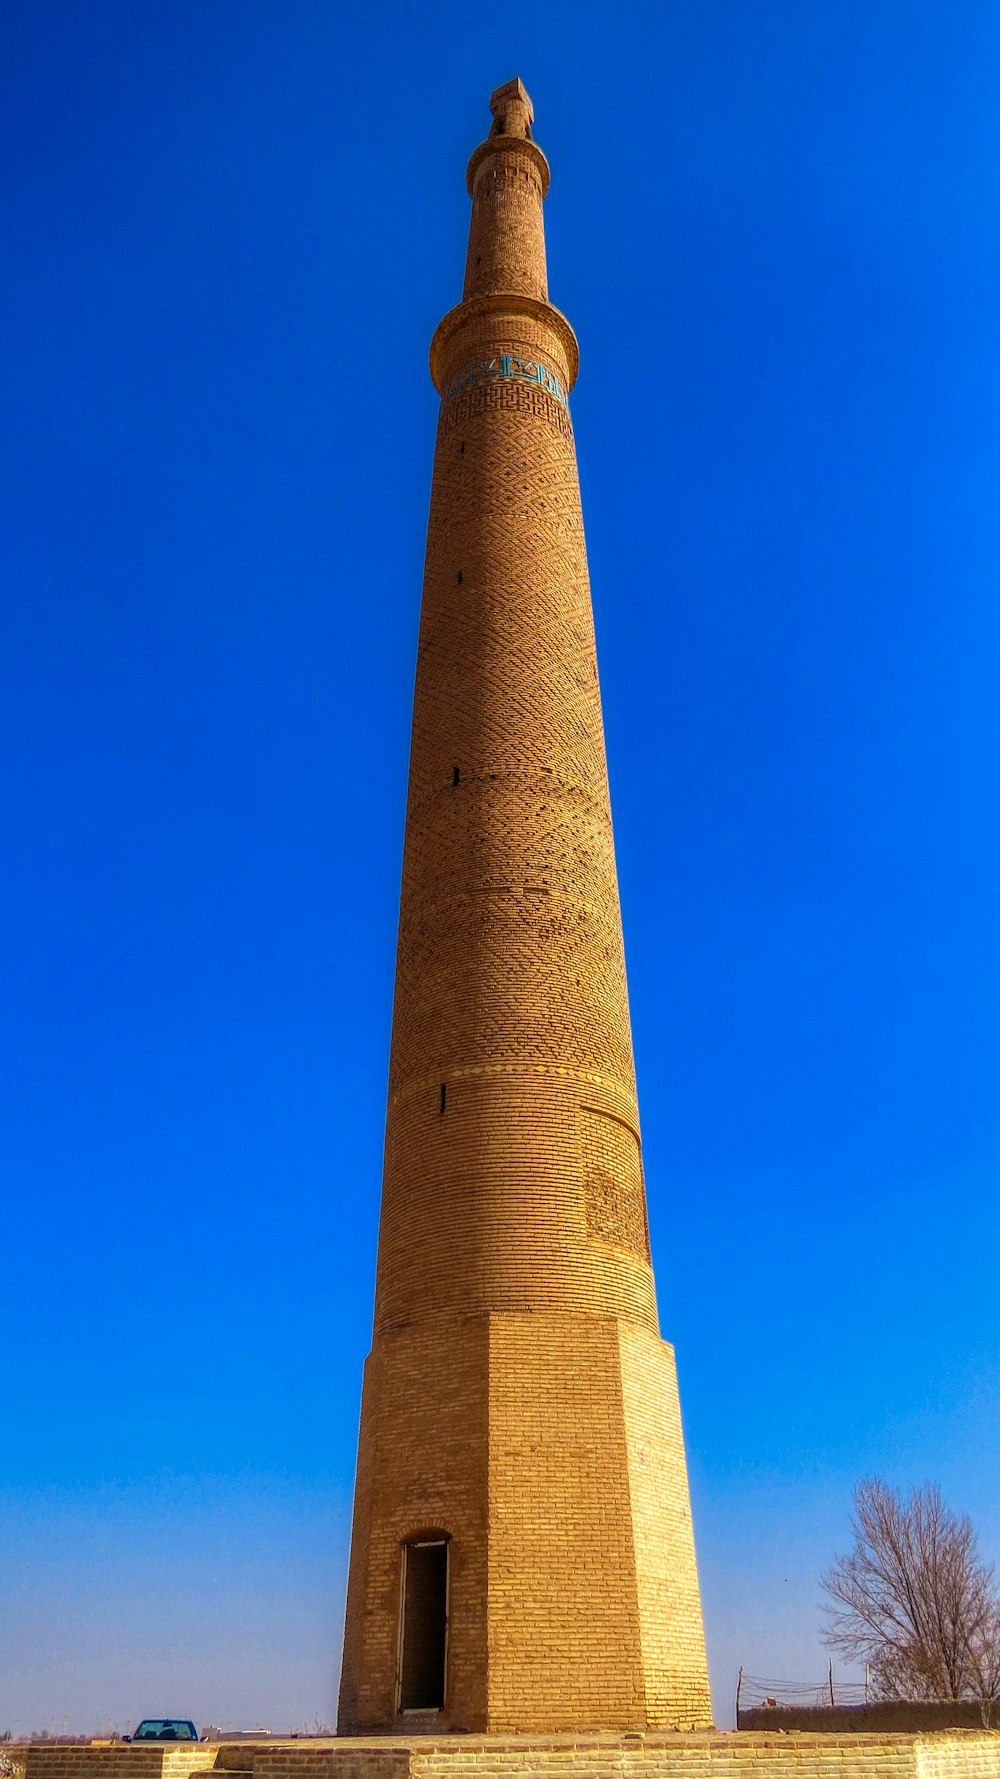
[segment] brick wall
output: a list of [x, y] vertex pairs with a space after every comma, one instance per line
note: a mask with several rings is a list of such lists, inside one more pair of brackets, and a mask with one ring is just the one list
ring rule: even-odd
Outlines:
[[773, 1708], [759, 1707], [739, 1711], [737, 1727], [742, 1730], [798, 1730], [828, 1733], [886, 1731], [895, 1732], [940, 1730], [950, 1728], [982, 1729], [982, 1717], [978, 1704], [970, 1701], [927, 1702], [911, 1701], [883, 1701], [864, 1706], [819, 1706], [795, 1708]]
[[670, 1744], [647, 1738], [631, 1744], [576, 1741], [573, 1746], [527, 1747], [482, 1745], [481, 1750], [419, 1750], [414, 1753], [409, 1773], [417, 1779], [534, 1779], [1000, 1779], [1000, 1736], [960, 1734], [933, 1737], [737, 1736], [674, 1739]]
[[[922, 1734], [703, 1733], [696, 1735], [577, 1735], [523, 1738], [471, 1737], [323, 1741], [310, 1739], [194, 1749], [186, 1757], [178, 1750], [164, 1751], [163, 1779], [182, 1779], [182, 1775], [212, 1765], [256, 1779], [1000, 1779], [1000, 1733], [956, 1730]], [[132, 1779], [136, 1774], [152, 1775], [151, 1750], [74, 1747], [64, 1751], [68, 1762], [56, 1776], [51, 1767], [57, 1751], [37, 1743], [26, 1748], [27, 1779]]]
[[[427, 1728], [474, 1729], [487, 1722], [487, 1577], [486, 1573], [488, 1320], [482, 1317], [431, 1321], [390, 1331], [376, 1343], [366, 1368], [356, 1514], [364, 1515], [353, 1545], [340, 1714], [356, 1733], [394, 1722], [402, 1543], [420, 1532], [443, 1530], [451, 1539], [447, 1708]], [[411, 1730], [423, 1727], [423, 1719], [402, 1718]]]
[[497, 1729], [558, 1729], [573, 1721], [591, 1727], [628, 1727], [645, 1719], [645, 1704], [616, 1325], [611, 1319], [554, 1313], [494, 1317], [490, 1327], [490, 1724]]
[[693, 1531], [673, 1348], [632, 1324], [621, 1323], [617, 1330], [628, 1475], [629, 1504], [632, 1523], [645, 1696], [645, 1716], [648, 1724], [692, 1728], [711, 1722], [711, 1701], [708, 1686]]
[[214, 1745], [193, 1743], [174, 1746], [160, 1744], [143, 1747], [132, 1744], [118, 1743], [105, 1747], [35, 1743], [28, 1745], [26, 1760], [26, 1779], [187, 1779], [187, 1775], [215, 1766], [218, 1751]]

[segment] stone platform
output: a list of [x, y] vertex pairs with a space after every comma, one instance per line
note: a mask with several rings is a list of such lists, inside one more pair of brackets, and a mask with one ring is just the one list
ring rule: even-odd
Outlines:
[[277, 1740], [170, 1747], [30, 1745], [24, 1752], [26, 1779], [202, 1779], [210, 1768], [236, 1779], [1000, 1779], [1000, 1731], [951, 1730], [925, 1733], [823, 1734], [788, 1732], [725, 1732], [635, 1734], [473, 1735]]

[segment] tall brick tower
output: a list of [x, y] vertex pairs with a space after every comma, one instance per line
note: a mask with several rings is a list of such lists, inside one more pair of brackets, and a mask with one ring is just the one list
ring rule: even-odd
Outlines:
[[435, 331], [430, 372], [441, 396], [419, 637], [399, 929], [373, 1346], [365, 1369], [339, 1724], [341, 1733], [707, 1726], [710, 1703], [673, 1351], [659, 1337], [647, 1232], [635, 1081], [590, 595], [568, 393], [577, 375], [578, 346], [566, 318], [548, 303], [542, 209], [550, 168], [531, 138], [531, 101], [517, 79], [492, 95], [493, 127], [468, 164], [472, 214], [463, 299]]

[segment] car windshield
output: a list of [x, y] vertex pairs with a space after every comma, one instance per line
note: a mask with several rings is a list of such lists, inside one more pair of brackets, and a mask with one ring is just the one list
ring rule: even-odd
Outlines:
[[197, 1740], [197, 1734], [194, 1723], [189, 1720], [159, 1720], [149, 1719], [141, 1722], [135, 1732], [133, 1740]]

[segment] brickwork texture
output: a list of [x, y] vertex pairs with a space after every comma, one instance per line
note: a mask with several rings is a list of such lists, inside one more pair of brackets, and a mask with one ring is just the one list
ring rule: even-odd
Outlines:
[[[531, 136], [531, 102], [517, 80], [492, 95], [493, 128], [468, 165], [472, 211], [463, 300], [440, 324], [431, 347], [431, 373], [441, 395], [416, 673], [391, 1052], [373, 1348], [365, 1370], [339, 1724], [341, 1733], [690, 1729], [710, 1724], [710, 1703], [673, 1351], [659, 1337], [646, 1219], [641, 1146], [594, 635], [569, 395], [579, 362], [571, 326], [548, 302], [542, 210], [550, 170]], [[403, 1545], [424, 1538], [448, 1540], [448, 1619], [444, 1703], [412, 1714], [399, 1710]]]
[[33, 1744], [23, 1750], [27, 1779], [138, 1779], [140, 1773], [153, 1779], [201, 1779], [206, 1767], [214, 1767], [232, 1779], [1000, 1779], [1000, 1733], [957, 1730], [922, 1734], [851, 1734], [744, 1733], [686, 1735], [638, 1734], [623, 1739], [607, 1735], [528, 1737], [435, 1737], [280, 1741], [220, 1745], [192, 1751], [149, 1751], [119, 1746], [111, 1749]]

